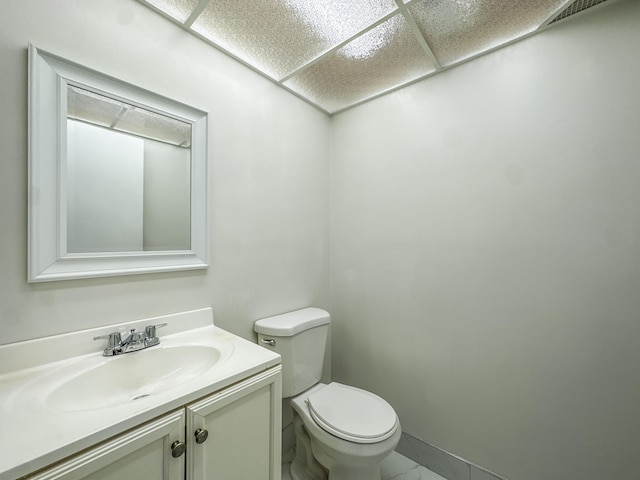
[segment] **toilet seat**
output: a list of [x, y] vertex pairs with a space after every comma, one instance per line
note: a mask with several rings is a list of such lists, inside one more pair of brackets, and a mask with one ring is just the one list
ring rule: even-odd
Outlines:
[[339, 438], [357, 443], [373, 443], [382, 441], [392, 436], [396, 431], [398, 424], [397, 415], [393, 409], [385, 400], [370, 392], [338, 383], [334, 382], [308, 396], [307, 402], [311, 416], [318, 426], [327, 432]]

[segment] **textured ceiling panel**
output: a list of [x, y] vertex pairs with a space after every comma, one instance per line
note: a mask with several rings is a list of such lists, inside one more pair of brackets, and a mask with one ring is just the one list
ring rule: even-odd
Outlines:
[[191, 136], [191, 125], [187, 123], [146, 110], [136, 107], [128, 109], [114, 127], [115, 130], [121, 131], [179, 146], [190, 146]]
[[516, 40], [535, 31], [542, 31], [548, 24], [607, 0], [178, 0], [137, 0], [170, 17], [188, 31], [195, 33], [217, 47], [330, 114], [402, 86], [425, 75], [442, 71], [463, 61]]
[[364, 34], [295, 75], [284, 84], [329, 112], [336, 111], [427, 74], [434, 71], [435, 67], [428, 59], [411, 29], [407, 24], [402, 15], [398, 14], [389, 20]]
[[67, 114], [69, 118], [147, 138], [158, 140], [163, 142], [186, 147], [190, 146], [191, 140], [191, 125], [187, 123], [134, 106], [69, 84], [67, 88]]
[[316, 57], [349, 38], [394, 10], [397, 6], [393, 0], [341, 0], [329, 1], [307, 0], [212, 0], [191, 26], [194, 31], [275, 79], [282, 78]]
[[536, 30], [539, 26], [564, 4], [567, 0], [532, 0], [524, 1], [502, 0], [422, 0], [408, 6], [409, 10], [414, 17], [419, 28], [441, 65], [447, 66], [508, 42]]
[[197, 6], [200, 0], [145, 0], [150, 4], [154, 6], [161, 11], [182, 23], [186, 21]]
[[123, 103], [105, 96], [96, 94], [84, 89], [69, 85], [67, 88], [67, 113], [68, 117], [101, 126], [110, 127], [111, 125], [125, 106]]

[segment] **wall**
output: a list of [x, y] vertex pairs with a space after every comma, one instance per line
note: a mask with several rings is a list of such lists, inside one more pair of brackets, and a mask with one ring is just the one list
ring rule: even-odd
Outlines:
[[[331, 157], [333, 362], [334, 378], [379, 392], [396, 407], [407, 432], [515, 480], [633, 478], [640, 467], [634, 447], [640, 431], [636, 405], [640, 404], [639, 353], [640, 226], [637, 214], [640, 139], [638, 2], [622, 0], [507, 48], [335, 117], [330, 146], [329, 118], [201, 42], [133, 0], [18, 0], [4, 3], [0, 24], [0, 149], [0, 344], [101, 325], [212, 305], [218, 325], [251, 339], [253, 319], [309, 305], [328, 308], [329, 171], [325, 160]], [[27, 42], [38, 47], [210, 112], [210, 269], [203, 271], [33, 284], [26, 284], [27, 180]]]
[[[134, 0], [24, 0], [3, 2], [0, 23], [0, 98], [3, 113], [0, 123], [0, 286], [0, 344], [212, 305], [217, 324], [247, 338], [253, 338], [252, 326], [254, 319], [310, 305], [328, 306], [328, 179], [329, 118], [307, 104], [195, 38]], [[33, 284], [27, 284], [27, 51], [28, 41], [42, 49], [209, 112], [209, 190], [210, 268], [205, 271], [158, 274]]]
[[67, 168], [66, 173], [67, 251], [72, 253], [118, 251], [139, 251], [143, 249], [143, 223], [144, 147], [145, 141], [140, 138], [112, 131], [86, 123], [67, 120]]
[[143, 245], [146, 250], [189, 249], [191, 242], [190, 229], [191, 225], [190, 216], [191, 199], [190, 194], [191, 175], [190, 162], [190, 149], [148, 139], [144, 140], [144, 208]]
[[513, 480], [636, 479], [640, 470], [637, 440], [640, 435], [640, 347], [640, 134], [640, 2], [629, 0], [608, 4], [513, 45], [332, 118], [332, 294], [334, 379], [367, 388], [384, 396], [396, 408], [406, 432]]

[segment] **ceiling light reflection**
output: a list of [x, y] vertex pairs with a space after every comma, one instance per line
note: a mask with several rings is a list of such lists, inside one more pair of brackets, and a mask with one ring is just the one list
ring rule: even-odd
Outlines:
[[[388, 2], [374, 1], [366, 2], [367, 19], [363, 19], [363, 11], [364, 5], [359, 5], [355, 2], [344, 1], [322, 2], [315, 0], [282, 0], [285, 4], [299, 16], [300, 20], [309, 26], [318, 36], [322, 38], [330, 45], [335, 46], [351, 36], [354, 32], [354, 25], [361, 24], [360, 29], [365, 28], [371, 23], [389, 13], [393, 8]], [[381, 48], [389, 43], [397, 27], [397, 22], [385, 22], [390, 25], [382, 29], [376, 28], [340, 49], [340, 54], [348, 58], [357, 59], [363, 59], [368, 58]]]
[[353, 59], [362, 60], [372, 57], [375, 53], [389, 44], [393, 38], [400, 26], [400, 15], [395, 17], [362, 35], [338, 50], [338, 54], [344, 57]]

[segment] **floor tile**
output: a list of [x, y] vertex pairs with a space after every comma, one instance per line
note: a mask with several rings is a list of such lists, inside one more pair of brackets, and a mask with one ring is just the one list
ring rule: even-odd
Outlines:
[[392, 452], [383, 463], [381, 468], [382, 480], [445, 480], [444, 478], [411, 460], [396, 452]]
[[[444, 478], [396, 452], [392, 452], [383, 463], [381, 468], [382, 480], [445, 480]], [[292, 457], [288, 453], [283, 460], [282, 467], [282, 480], [291, 480], [289, 473], [290, 464]]]

